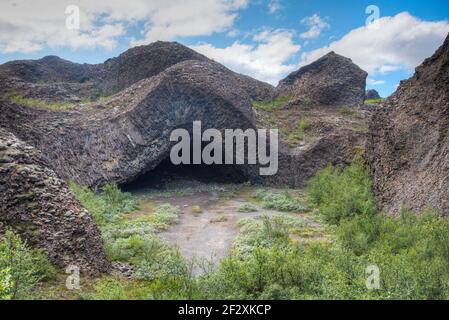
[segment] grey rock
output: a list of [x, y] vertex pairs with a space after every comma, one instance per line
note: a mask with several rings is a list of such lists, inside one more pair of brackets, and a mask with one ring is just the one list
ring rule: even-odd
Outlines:
[[367, 73], [361, 69], [349, 59], [335, 53], [331, 52], [314, 62], [292, 73], [279, 83], [277, 90], [277, 95], [284, 95], [301, 100], [308, 100], [312, 104], [330, 106], [359, 106], [364, 102]]
[[449, 215], [449, 81], [449, 35], [443, 44], [432, 57], [428, 58], [417, 68], [413, 77], [406, 81], [402, 81], [397, 91], [390, 97], [383, 104], [372, 117], [367, 145], [367, 161], [370, 166], [373, 178], [375, 195], [380, 208], [390, 214], [398, 214], [402, 207], [411, 209], [417, 213], [421, 213], [427, 208], [435, 210], [445, 215]]

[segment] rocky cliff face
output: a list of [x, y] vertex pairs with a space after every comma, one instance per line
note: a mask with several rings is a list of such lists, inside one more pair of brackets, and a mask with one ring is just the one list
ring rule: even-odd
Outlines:
[[355, 106], [362, 105], [364, 100], [367, 73], [361, 69], [349, 59], [332, 52], [309, 65], [302, 67], [297, 71], [292, 73], [278, 84], [277, 91], [277, 95], [284, 95], [293, 97], [300, 101], [307, 100], [316, 105], [335, 106]]
[[374, 180], [375, 193], [380, 207], [387, 212], [394, 214], [403, 206], [420, 213], [428, 207], [449, 216], [449, 58], [449, 36], [440, 49], [430, 58], [417, 68], [414, 76], [407, 81], [403, 81], [398, 89], [384, 104], [383, 108], [374, 115], [370, 124], [370, 133], [368, 141], [367, 156]]
[[20, 140], [12, 134], [0, 128], [0, 234], [6, 226], [11, 226], [33, 245], [44, 249], [52, 262], [62, 268], [72, 265], [78, 266], [82, 271], [90, 273], [106, 272], [110, 270], [110, 265], [106, 258], [103, 248], [101, 235], [95, 223], [89, 214], [80, 204], [69, 191], [65, 182], [58, 178], [56, 174], [46, 166], [47, 161], [38, 150]]

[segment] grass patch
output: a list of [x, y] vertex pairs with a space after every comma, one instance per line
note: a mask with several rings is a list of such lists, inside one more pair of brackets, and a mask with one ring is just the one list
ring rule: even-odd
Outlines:
[[125, 214], [136, 209], [138, 205], [134, 197], [129, 193], [122, 192], [116, 185], [106, 185], [98, 195], [88, 188], [79, 186], [72, 182], [69, 184], [69, 188], [75, 195], [86, 209], [90, 212], [98, 224], [101, 226], [123, 219]]
[[306, 136], [306, 132], [310, 127], [310, 121], [306, 118], [302, 118], [298, 123], [296, 128], [297, 129], [292, 132], [287, 133], [286, 141], [290, 144], [288, 145], [294, 145], [300, 142], [305, 140]]
[[338, 107], [338, 112], [343, 115], [347, 116], [358, 117], [362, 117], [362, 114], [355, 108], [353, 107], [343, 106], [339, 108]]
[[13, 103], [28, 107], [32, 107], [42, 109], [59, 110], [63, 110], [72, 108], [76, 106], [76, 104], [68, 102], [48, 102], [40, 99], [30, 98], [26, 98], [20, 95], [12, 95], [8, 97], [8, 98], [11, 103]]
[[374, 99], [366, 100], [365, 99], [364, 104], [378, 104], [384, 101], [386, 99], [382, 98], [378, 98], [380, 99]]
[[253, 107], [256, 109], [262, 110], [264, 111], [271, 112], [276, 110], [283, 106], [292, 100], [291, 96], [280, 95], [273, 100], [271, 101], [262, 101], [264, 102], [257, 101], [253, 101]]
[[250, 203], [245, 203], [239, 207], [238, 212], [247, 213], [256, 212], [258, 211], [256, 207]]
[[274, 193], [261, 189], [255, 192], [252, 197], [261, 203], [262, 207], [266, 209], [270, 209], [287, 212], [297, 212], [306, 211], [307, 209], [302, 203], [298, 196], [293, 195], [292, 193], [286, 190], [280, 193]]

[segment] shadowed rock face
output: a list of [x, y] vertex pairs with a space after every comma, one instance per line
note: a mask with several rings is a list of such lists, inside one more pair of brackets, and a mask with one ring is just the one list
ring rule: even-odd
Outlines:
[[90, 273], [106, 272], [110, 270], [110, 265], [106, 258], [100, 233], [93, 219], [68, 190], [66, 183], [57, 177], [55, 173], [47, 167], [47, 161], [39, 151], [20, 140], [12, 134], [0, 128], [0, 234], [6, 226], [11, 226], [33, 245], [44, 249], [52, 262], [62, 268], [72, 265], [77, 265], [82, 271]]
[[367, 90], [365, 94], [365, 100], [374, 100], [379, 99], [381, 98], [378, 92], [374, 89], [369, 89], [371, 90]]
[[367, 149], [367, 158], [370, 165], [374, 181], [374, 189], [380, 208], [392, 214], [397, 213], [401, 207], [409, 208], [417, 212], [421, 212], [427, 208], [432, 208], [444, 214], [449, 215], [449, 62], [449, 36], [441, 48], [430, 58], [417, 68], [414, 76], [407, 81], [403, 81], [397, 91], [384, 103], [384, 107], [374, 115], [370, 124], [370, 133]]
[[331, 106], [355, 106], [362, 105], [364, 100], [367, 73], [354, 64], [350, 59], [331, 52], [309, 65], [303, 67], [292, 73], [279, 83], [277, 90], [278, 95], [286, 95], [291, 96], [299, 100], [308, 100], [313, 104]]

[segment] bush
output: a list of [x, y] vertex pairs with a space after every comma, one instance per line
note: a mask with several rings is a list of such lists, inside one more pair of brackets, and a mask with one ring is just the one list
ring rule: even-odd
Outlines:
[[358, 215], [372, 215], [376, 213], [376, 209], [374, 200], [371, 189], [371, 182], [369, 174], [360, 160], [356, 160], [351, 165], [344, 169], [329, 166], [318, 173], [315, 177], [311, 179], [306, 190], [307, 197], [311, 205], [317, 206], [326, 221], [332, 224], [338, 224], [341, 219], [351, 217]]
[[8, 300], [12, 298], [13, 296], [13, 292], [14, 282], [12, 281], [9, 268], [5, 268], [0, 270], [0, 300]]
[[239, 207], [238, 212], [247, 213], [256, 212], [258, 211], [256, 207], [253, 205], [249, 203], [245, 203]]
[[19, 299], [28, 297], [39, 282], [51, 278], [54, 274], [54, 270], [43, 251], [29, 248], [26, 242], [22, 241], [20, 237], [10, 230], [6, 230], [4, 235], [0, 242], [0, 270], [2, 270], [0, 285], [1, 288], [0, 293], [7, 298]]
[[101, 193], [97, 194], [88, 188], [79, 186], [72, 182], [69, 185], [70, 190], [72, 191], [85, 208], [89, 211], [100, 226], [119, 220], [127, 213], [137, 208], [137, 202], [130, 193], [122, 192], [116, 185], [106, 185]]
[[257, 200], [261, 201], [263, 208], [276, 210], [288, 212], [298, 212], [307, 210], [307, 208], [302, 205], [300, 200], [298, 197], [294, 196], [289, 192], [287, 190], [281, 193], [274, 193], [268, 192], [264, 190], [258, 190], [253, 194], [253, 198], [257, 199]]

